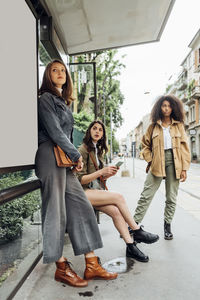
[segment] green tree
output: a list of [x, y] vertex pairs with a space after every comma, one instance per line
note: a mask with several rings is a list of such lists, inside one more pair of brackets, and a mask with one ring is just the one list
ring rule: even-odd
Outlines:
[[[120, 82], [117, 78], [120, 74], [121, 69], [125, 68], [125, 66], [120, 60], [115, 58], [116, 54], [117, 54], [117, 50], [108, 50], [108, 51], [97, 53], [96, 58], [94, 58], [98, 60], [97, 74], [98, 90], [99, 117], [100, 119], [105, 120], [106, 126], [110, 126], [110, 113], [112, 110], [112, 120], [116, 129], [121, 126], [123, 121], [120, 110], [121, 105], [123, 104], [124, 98], [123, 94], [121, 93], [120, 86]], [[105, 117], [104, 114], [104, 108], [105, 110]]]
[[[83, 55], [76, 57], [76, 61], [80, 63], [87, 62], [96, 62], [96, 66], [97, 74], [96, 72], [97, 85], [98, 97], [97, 95], [98, 111], [98, 118], [105, 122], [106, 129], [109, 143], [110, 143], [110, 115], [112, 111], [112, 124], [113, 130], [112, 134], [113, 138], [113, 150], [116, 152], [118, 148], [117, 141], [115, 144], [115, 134], [116, 128], [120, 127], [123, 123], [123, 119], [120, 110], [122, 103], [123, 105], [124, 97], [120, 89], [120, 82], [117, 77], [120, 75], [121, 71], [126, 66], [122, 63], [122, 59], [116, 59], [117, 50], [109, 50], [107, 51], [99, 51], [94, 53], [88, 54]], [[83, 128], [85, 131], [86, 126], [82, 126], [81, 122], [88, 124], [84, 119], [85, 111], [89, 114], [94, 111], [94, 105], [93, 101], [94, 91], [92, 65], [76, 65], [77, 72], [80, 72], [84, 69], [87, 73], [87, 82], [78, 84], [79, 88], [78, 95], [78, 112], [80, 115], [76, 120], [76, 124], [80, 124], [80, 128]], [[78, 79], [77, 73], [72, 73], [73, 79], [76, 83], [77, 77]], [[79, 120], [83, 117], [83, 121]], [[124, 56], [120, 57], [123, 58]]]
[[195, 79], [192, 79], [189, 83], [187, 87], [187, 93], [189, 99], [191, 96], [192, 90], [194, 89], [195, 85]]
[[75, 113], [73, 114], [75, 123], [75, 128], [84, 133], [85, 133], [89, 125], [94, 119], [94, 115], [92, 114], [90, 114], [85, 111], [81, 111], [80, 113]]
[[[98, 94], [98, 116], [101, 120], [105, 120], [106, 126], [110, 126], [110, 113], [112, 110], [112, 120], [116, 128], [121, 126], [123, 120], [121, 115], [120, 108], [124, 101], [124, 97], [120, 90], [120, 81], [116, 78], [120, 75], [120, 71], [126, 66], [118, 59], [116, 59], [117, 50], [109, 50], [107, 51], [99, 51], [91, 54], [78, 56], [76, 59], [77, 62], [81, 63], [86, 61], [86, 59], [90, 62], [96, 62], [97, 66], [97, 74], [96, 74]], [[92, 108], [94, 112], [94, 107], [93, 102], [94, 90], [92, 69], [92, 65], [76, 65], [77, 71], [81, 73], [83, 69], [87, 72], [87, 83], [79, 83], [78, 102], [78, 112], [85, 110], [90, 113]], [[76, 80], [74, 77], [76, 73], [74, 71], [72, 74], [74, 81]], [[88, 104], [89, 110], [87, 108], [86, 103]], [[104, 114], [104, 109], [105, 111], [105, 117]]]
[[114, 135], [112, 140], [113, 150], [113, 154], [115, 151], [115, 153], [119, 152], [119, 143], [116, 139]]

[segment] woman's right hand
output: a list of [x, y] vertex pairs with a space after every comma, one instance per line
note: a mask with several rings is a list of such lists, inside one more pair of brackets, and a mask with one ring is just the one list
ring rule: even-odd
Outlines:
[[108, 178], [116, 174], [118, 170], [116, 166], [108, 166], [101, 169], [101, 174], [104, 178]]

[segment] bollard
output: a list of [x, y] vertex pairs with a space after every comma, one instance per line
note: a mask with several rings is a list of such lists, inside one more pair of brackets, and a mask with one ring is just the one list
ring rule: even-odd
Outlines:
[[130, 173], [129, 170], [126, 170], [126, 157], [124, 157], [124, 170], [121, 171], [121, 177], [130, 177]]
[[133, 155], [133, 176], [131, 177], [135, 178], [135, 159]]

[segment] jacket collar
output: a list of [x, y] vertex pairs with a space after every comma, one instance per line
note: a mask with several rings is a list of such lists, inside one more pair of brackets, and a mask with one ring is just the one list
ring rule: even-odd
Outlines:
[[[172, 125], [175, 124], [180, 123], [180, 121], [174, 120], [172, 117]], [[162, 121], [160, 120], [158, 120], [157, 123], [158, 124], [161, 126]]]

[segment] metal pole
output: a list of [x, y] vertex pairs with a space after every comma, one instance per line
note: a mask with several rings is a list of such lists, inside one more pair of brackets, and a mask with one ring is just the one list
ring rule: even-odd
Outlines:
[[111, 138], [110, 143], [110, 162], [112, 162], [112, 110], [110, 113], [110, 131], [111, 129], [110, 138]]
[[135, 145], [136, 144], [132, 143], [132, 148], [133, 162], [133, 178], [135, 178]]
[[93, 70], [94, 86], [94, 108], [95, 118], [96, 120], [98, 116], [98, 112], [97, 97], [97, 92], [96, 77], [96, 62], [93, 62]]
[[105, 117], [106, 111], [105, 104], [105, 100], [104, 87], [103, 90], [103, 108], [104, 122], [105, 127], [106, 125], [106, 121]]

